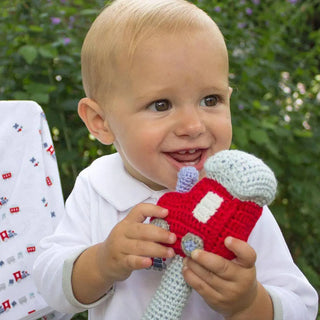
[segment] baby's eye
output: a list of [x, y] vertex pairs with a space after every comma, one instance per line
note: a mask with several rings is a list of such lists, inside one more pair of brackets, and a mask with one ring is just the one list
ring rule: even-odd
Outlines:
[[211, 95], [204, 97], [200, 102], [200, 106], [210, 107], [215, 106], [220, 102], [220, 97], [217, 95]]
[[149, 109], [153, 111], [159, 112], [168, 111], [172, 106], [169, 100], [163, 99], [165, 100], [159, 100], [154, 102], [148, 106], [148, 110]]

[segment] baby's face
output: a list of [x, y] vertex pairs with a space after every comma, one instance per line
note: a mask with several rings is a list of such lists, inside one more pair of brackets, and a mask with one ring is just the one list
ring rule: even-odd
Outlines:
[[[177, 172], [184, 166], [193, 166], [203, 174], [203, 167], [205, 160], [216, 152], [230, 147], [232, 133], [229, 100], [231, 92], [228, 83], [228, 63], [225, 48], [220, 38], [211, 31], [198, 31], [187, 34], [162, 34], [145, 40], [139, 44], [133, 58], [133, 64], [129, 65], [123, 58], [119, 72], [118, 85], [114, 94], [114, 100], [108, 114], [108, 123], [115, 137], [114, 143], [124, 161], [127, 171], [133, 176], [155, 190], [164, 188], [175, 189], [177, 178]], [[216, 41], [211, 38], [216, 37]]]

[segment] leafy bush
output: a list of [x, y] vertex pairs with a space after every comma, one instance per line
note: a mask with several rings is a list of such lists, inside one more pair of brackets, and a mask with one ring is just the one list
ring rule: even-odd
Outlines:
[[[93, 159], [102, 153], [101, 148], [96, 142], [88, 138], [87, 130], [83, 126], [76, 113], [78, 100], [84, 95], [81, 82], [80, 57], [80, 52], [83, 39], [91, 22], [103, 6], [104, 1], [99, 0], [89, 1], [76, 0], [72, 1], [35, 0], [19, 1], [1, 0], [0, 53], [1, 61], [0, 72], [1, 76], [0, 93], [1, 99], [29, 99], [37, 101], [44, 109], [51, 127], [58, 158], [65, 197], [71, 191], [77, 173]], [[105, 147], [103, 153], [109, 153], [111, 149]]]
[[294, 0], [288, 1], [225, 1], [205, 0], [198, 2], [217, 22], [225, 35], [230, 54], [230, 82], [235, 89], [232, 99], [233, 110], [234, 146], [256, 154], [265, 160], [275, 170], [279, 183], [278, 197], [271, 208], [284, 233], [294, 258], [312, 283], [319, 289], [320, 285], [319, 275], [320, 255], [317, 245], [320, 239], [318, 194], [320, 190], [319, 160], [320, 146], [317, 142], [319, 138], [320, 75], [320, 29], [320, 6], [317, 1], [309, 0], [299, 2]]
[[[234, 132], [233, 147], [254, 153], [265, 160], [274, 170], [279, 181], [278, 196], [271, 208], [282, 229], [295, 260], [315, 287], [320, 290], [319, 272], [320, 268], [320, 217], [318, 199], [320, 192], [320, 146], [319, 142], [320, 92], [320, 5], [318, 0], [223, 0], [199, 0], [194, 2], [212, 16], [224, 33], [230, 54], [230, 83], [233, 88], [232, 105]], [[42, 105], [47, 115], [55, 144], [65, 198], [70, 193], [75, 178], [79, 171], [97, 157], [114, 151], [113, 147], [102, 146], [89, 135], [76, 114], [78, 100], [83, 96], [80, 71], [80, 52], [82, 41], [89, 26], [104, 4], [104, 0], [2, 0], [0, 6], [0, 99], [32, 99]], [[75, 319], [84, 319], [86, 314], [75, 316]]]

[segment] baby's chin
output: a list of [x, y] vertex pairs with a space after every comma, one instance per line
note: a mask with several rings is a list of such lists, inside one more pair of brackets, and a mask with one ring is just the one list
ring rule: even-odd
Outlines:
[[199, 173], [199, 180], [205, 177], [206, 177], [206, 173], [204, 167]]

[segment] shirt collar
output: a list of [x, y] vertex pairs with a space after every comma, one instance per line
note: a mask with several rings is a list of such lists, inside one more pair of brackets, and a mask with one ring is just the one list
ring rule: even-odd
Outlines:
[[144, 184], [131, 176], [126, 170], [119, 154], [115, 152], [115, 154], [104, 156], [94, 161], [89, 168], [89, 180], [91, 185], [96, 192], [119, 211], [125, 211], [133, 207], [139, 203], [145, 202], [151, 199], [154, 203], [168, 190], [154, 191]]

